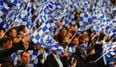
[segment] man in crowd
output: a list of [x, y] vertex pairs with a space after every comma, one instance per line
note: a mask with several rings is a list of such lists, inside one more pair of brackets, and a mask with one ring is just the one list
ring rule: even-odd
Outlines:
[[[2, 40], [1, 38], [1, 43], [0, 56], [0, 63], [4, 64], [5, 63], [7, 62], [13, 64], [13, 60], [11, 58], [9, 54], [10, 54], [10, 51], [6, 49], [10, 49], [12, 46], [12, 40], [9, 38], [3, 38]], [[12, 51], [11, 50], [11, 52], [12, 52]], [[8, 52], [8, 53], [7, 54], [7, 52]]]
[[55, 48], [53, 48], [50, 50], [53, 52], [49, 55], [48, 56], [46, 60], [44, 65], [46, 66], [44, 67], [63, 67], [63, 64], [60, 58], [60, 56], [57, 52]]
[[27, 51], [23, 51], [21, 54], [20, 58], [17, 62], [17, 63], [16, 67], [29, 67], [30, 59], [31, 58], [29, 53]]
[[0, 42], [1, 47], [0, 50], [0, 64], [4, 64], [6, 62], [13, 64], [13, 61], [11, 57], [11, 54], [20, 49], [24, 48], [25, 47], [21, 44], [12, 45], [12, 40], [10, 38], [6, 37], [5, 37], [1, 39]]

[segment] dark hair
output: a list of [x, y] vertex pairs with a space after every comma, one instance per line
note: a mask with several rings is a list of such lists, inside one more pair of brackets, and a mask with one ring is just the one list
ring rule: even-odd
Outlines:
[[24, 30], [25, 26], [26, 25], [21, 25], [18, 27], [18, 31], [20, 31]]
[[13, 63], [9, 62], [6, 62], [2, 63], [1, 67], [14, 67]]
[[20, 25], [18, 28], [18, 35], [20, 31], [26, 32], [25, 31], [24, 29], [27, 27], [24, 25]]
[[116, 63], [116, 62], [114, 62], [114, 66]]
[[103, 32], [100, 32], [100, 35], [98, 41], [104, 40], [103, 39], [105, 35]]
[[22, 56], [24, 52], [29, 53], [27, 50], [25, 50], [19, 54]]
[[115, 5], [116, 4], [116, 0], [110, 0], [113, 5]]
[[3, 30], [5, 32], [6, 31], [5, 28], [1, 27], [0, 30]]
[[88, 55], [93, 49], [95, 49], [93, 44], [90, 40], [87, 46], [87, 51]]
[[11, 38], [5, 37], [0, 40], [1, 46], [3, 46], [3, 44], [9, 41], [12, 41]]
[[5, 35], [8, 37], [11, 37], [10, 34], [13, 29], [17, 30], [16, 29], [14, 26], [13, 28], [9, 29], [6, 33]]

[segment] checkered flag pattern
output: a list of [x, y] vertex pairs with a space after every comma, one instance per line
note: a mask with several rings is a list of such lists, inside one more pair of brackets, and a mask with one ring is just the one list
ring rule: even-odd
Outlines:
[[82, 13], [80, 16], [80, 20], [79, 25], [80, 23], [80, 29], [84, 30], [92, 28], [93, 25], [94, 27], [95, 23], [97, 23], [97, 21], [98, 21], [96, 16], [93, 16], [89, 13]]
[[5, 27], [3, 28], [9, 29], [10, 25], [8, 25], [6, 21], [6, 17], [8, 13], [8, 9], [9, 11], [10, 9], [7, 4], [2, 1], [4, 0], [1, 0], [0, 3], [0, 27]]
[[75, 13], [69, 12], [67, 13], [66, 14], [64, 17], [62, 24], [63, 27], [68, 26], [75, 24], [76, 24], [76, 22], [74, 14]]
[[39, 23], [42, 22], [46, 22], [46, 19], [47, 21], [50, 17], [53, 21], [52, 23], [55, 23], [59, 20], [57, 19], [61, 19], [63, 17], [64, 9], [62, 4], [58, 2], [52, 1], [46, 1], [48, 2], [44, 2], [41, 6], [39, 12], [38, 11], [37, 17], [33, 24], [34, 24], [34, 26]]
[[108, 43], [108, 45], [104, 48], [104, 52], [102, 53], [105, 53], [106, 51], [107, 55], [106, 53], [105, 58], [107, 63], [114, 62], [115, 62], [116, 58], [116, 42], [112, 42]]
[[48, 24], [44, 23], [40, 26], [41, 27], [37, 29], [39, 30], [37, 30], [32, 34], [31, 39], [35, 44], [40, 45], [41, 45], [41, 40], [44, 33], [51, 32], [49, 31], [50, 25]]
[[[75, 11], [81, 11], [82, 13], [80, 17], [80, 26], [79, 30], [82, 31], [83, 31], [90, 28], [94, 31], [97, 32], [103, 30], [104, 33], [109, 36], [116, 37], [116, 29], [115, 22], [116, 24], [115, 18], [116, 18], [115, 14], [116, 10], [116, 5], [111, 4], [110, 0], [92, 0], [94, 1], [88, 0], [64, 0], [66, 1], [58, 0], [41, 0], [41, 2], [39, 2], [39, 5], [35, 6], [30, 2], [26, 3], [25, 4], [23, 0], [0, 0], [0, 27], [5, 27], [3, 28], [9, 29], [13, 23], [15, 25], [13, 26], [18, 26], [22, 24], [27, 26], [27, 27], [31, 29], [32, 28], [37, 24], [41, 22], [42, 23], [41, 27], [37, 29], [33, 34], [32, 32], [31, 40], [38, 45], [42, 45], [43, 44], [45, 46], [50, 46], [46, 44], [56, 43], [57, 44], [57, 43], [53, 38], [51, 33], [53, 33], [51, 30], [51, 25], [52, 25], [56, 28], [55, 26], [57, 21], [63, 17], [64, 17], [63, 21], [62, 26], [69, 26], [73, 24], [76, 24], [76, 22], [74, 14]], [[32, 22], [32, 16], [31, 11], [32, 9], [36, 9], [39, 8], [37, 12], [33, 14], [35, 14], [38, 16], [34, 22], [33, 24]], [[115, 54], [116, 53], [114, 50], [114, 53], [112, 52], [109, 54]], [[57, 46], [56, 44], [55, 48], [58, 48], [58, 44]]]

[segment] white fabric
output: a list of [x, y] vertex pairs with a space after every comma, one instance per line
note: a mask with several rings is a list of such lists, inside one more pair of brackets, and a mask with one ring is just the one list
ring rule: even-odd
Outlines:
[[57, 55], [53, 55], [57, 62], [59, 66], [59, 67], [63, 67], [63, 65], [61, 61], [59, 56]]

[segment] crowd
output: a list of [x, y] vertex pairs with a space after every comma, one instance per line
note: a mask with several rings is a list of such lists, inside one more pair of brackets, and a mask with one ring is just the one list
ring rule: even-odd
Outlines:
[[[69, 66], [76, 67], [95, 67], [93, 66], [100, 67], [108, 67], [111, 65], [115, 66], [116, 65], [115, 58], [112, 63], [110, 60], [110, 64], [107, 60], [108, 63], [105, 64], [103, 57], [97, 61], [96, 61], [102, 54], [104, 46], [107, 46], [104, 44], [111, 42], [115, 42], [116, 40], [116, 38], [110, 37], [112, 36], [107, 36], [101, 31], [97, 32], [97, 33], [92, 31], [89, 29], [79, 33], [80, 34], [76, 34], [76, 35], [72, 40], [72, 37], [79, 28], [79, 25], [72, 25], [68, 27], [64, 27], [60, 29], [59, 33], [57, 33], [54, 35], [54, 39], [62, 46], [64, 50], [63, 53], [60, 53], [54, 48], [49, 49], [45, 47], [39, 46], [33, 43], [30, 39], [30, 33], [29, 29], [25, 26], [23, 25], [18, 26], [20, 27], [13, 27], [7, 31], [6, 32], [5, 28], [0, 28], [0, 63], [2, 66], [0, 67], [15, 67], [13, 66], [20, 67], [29, 67], [32, 65], [29, 65], [31, 57], [30, 58], [31, 54], [27, 51], [34, 50], [32, 51], [36, 51], [40, 54], [36, 56], [35, 60], [38, 59], [37, 62], [36, 67], [71, 67]], [[17, 62], [14, 62], [17, 64], [14, 64], [13, 57], [11, 57], [12, 54], [18, 51], [18, 50], [22, 50], [24, 51], [20, 53]], [[63, 22], [61, 21], [59, 21], [57, 25], [58, 27]], [[113, 57], [116, 57], [115, 53]]]
[[[28, 2], [28, 0], [24, 0], [24, 3], [20, 2], [22, 3], [15, 5], [10, 3], [6, 0], [3, 1], [7, 4], [9, 4], [7, 7], [13, 8], [12, 4], [13, 5], [17, 7], [17, 9], [16, 7], [18, 13], [14, 13], [12, 14], [16, 17], [8, 17], [12, 12], [8, 14], [7, 18], [9, 22], [7, 23], [11, 26], [8, 29], [2, 25], [2, 21], [0, 24], [0, 67], [116, 67], [116, 40], [115, 29], [115, 22], [111, 21], [111, 24], [109, 23], [107, 24], [111, 26], [112, 29], [108, 28], [108, 33], [109, 33], [109, 30], [114, 30], [112, 34], [111, 35], [107, 34], [107, 29], [103, 30], [103, 25], [102, 28], [96, 31], [93, 30], [94, 28], [89, 27], [89, 24], [97, 25], [97, 24], [91, 23], [93, 22], [93, 18], [86, 19], [81, 17], [81, 14], [87, 13], [87, 12], [82, 12], [87, 10], [86, 9], [82, 10], [75, 10], [72, 14], [70, 11], [66, 13], [66, 16], [62, 16], [62, 18], [58, 19], [54, 16], [54, 10], [60, 10], [62, 13], [62, 9], [58, 8], [62, 5], [61, 4], [52, 2], [47, 2], [47, 0], [46, 1], [45, 5], [42, 10], [38, 11], [42, 13], [37, 14], [37, 9], [36, 7], [31, 10], [32, 5], [29, 4], [37, 4], [35, 6], [39, 6], [41, 5], [36, 3], [36, 0], [33, 0]], [[52, 41], [59, 44], [55, 46], [59, 46], [62, 48], [58, 50], [58, 48], [54, 46], [50, 40], [46, 41], [46, 39], [48, 38], [44, 39], [46, 36], [47, 38], [46, 29], [49, 34], [52, 39], [50, 39], [55, 41]], [[36, 36], [35, 33], [36, 33], [43, 36], [37, 36], [36, 42], [32, 37], [32, 36]], [[90, 9], [88, 12], [92, 12], [90, 14], [93, 12]], [[115, 1], [113, 0], [112, 0], [114, 4], [115, 6]], [[99, 23], [101, 24], [102, 26], [103, 21]], [[64, 23], [64, 18], [66, 21], [66, 23]], [[31, 24], [34, 26], [35, 27], [31, 27]], [[77, 22], [73, 22], [74, 19]], [[95, 23], [98, 23], [98, 21], [95, 21]], [[45, 26], [45, 28], [42, 28], [42, 26]], [[53, 9], [53, 6], [57, 6], [55, 7]], [[70, 6], [69, 9], [72, 5], [68, 5]], [[86, 25], [86, 20], [87, 20], [87, 24]], [[47, 45], [47, 44], [51, 44], [52, 45]], [[53, 16], [51, 16], [52, 14], [53, 12]], [[67, 15], [68, 17], [69, 19], [67, 19]], [[39, 18], [39, 21], [35, 21], [38, 20], [38, 19]], [[28, 22], [29, 24], [30, 26], [28, 26]], [[104, 27], [108, 27], [107, 25]], [[88, 15], [85, 17], [90, 16]], [[87, 26], [88, 25], [88, 28], [86, 28]], [[74, 6], [74, 7], [78, 8], [75, 6]], [[97, 6], [96, 9], [98, 9]], [[27, 12], [27, 14], [24, 13]], [[70, 18], [70, 16], [71, 17], [71, 21]], [[42, 21], [40, 21], [41, 18]], [[51, 20], [50, 21], [50, 22], [47, 21]], [[112, 24], [114, 24], [114, 25], [110, 25]], [[44, 14], [45, 11], [45, 16]], [[21, 20], [23, 21], [18, 21]], [[19, 24], [16, 23], [18, 22]], [[45, 33], [40, 33], [43, 32]], [[73, 14], [73, 18], [72, 17]]]

